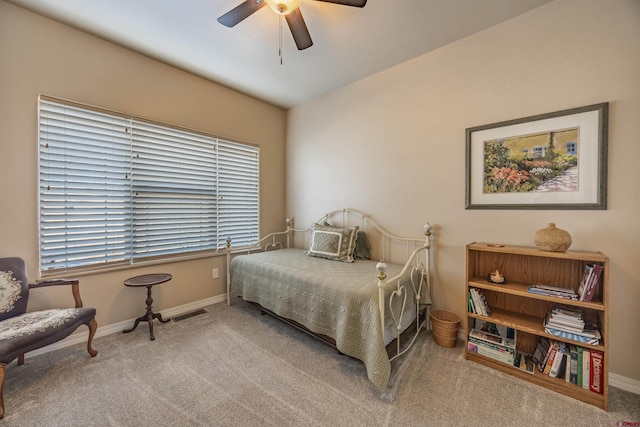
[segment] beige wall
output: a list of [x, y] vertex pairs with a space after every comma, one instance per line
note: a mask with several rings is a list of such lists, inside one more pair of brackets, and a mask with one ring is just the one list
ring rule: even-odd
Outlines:
[[[476, 241], [532, 245], [534, 232], [551, 222], [573, 234], [573, 249], [600, 250], [611, 257], [610, 372], [640, 381], [638, 328], [640, 324], [640, 227], [638, 219], [640, 197], [635, 176], [640, 159], [640, 3], [636, 0], [558, 0], [521, 16], [288, 111], [287, 158], [287, 214], [295, 217], [298, 226], [306, 224], [333, 208], [354, 207], [369, 213], [397, 234], [420, 236], [422, 223], [429, 221], [435, 226], [434, 306], [462, 314], [466, 309], [464, 290], [465, 244]], [[543, 210], [523, 211], [465, 210], [465, 128], [607, 101], [610, 102], [608, 211]]]
[[[153, 119], [260, 145], [262, 174], [261, 189], [261, 225], [264, 232], [283, 228], [285, 215], [284, 150], [286, 119], [285, 111], [73, 29], [0, 1], [0, 236], [0, 256], [21, 256], [28, 261], [30, 279], [36, 279], [38, 258], [37, 209], [37, 96], [41, 93]], [[124, 288], [123, 280], [134, 275], [161, 271], [173, 274], [173, 280], [154, 289], [154, 307], [157, 311], [221, 295], [224, 291], [224, 257], [186, 261], [81, 277], [81, 291], [85, 305], [97, 307], [97, 321], [101, 327], [141, 315], [144, 311], [145, 290]], [[70, 290], [53, 289], [31, 293], [30, 308], [73, 303]], [[220, 280], [211, 279], [211, 269], [220, 268]]]
[[[611, 372], [640, 381], [640, 367], [637, 363], [640, 289], [640, 227], [636, 219], [640, 198], [633, 176], [640, 154], [640, 19], [640, 3], [634, 0], [559, 0], [517, 18], [291, 110], [287, 119], [285, 111], [0, 1], [0, 235], [0, 256], [22, 256], [28, 261], [30, 277], [37, 275], [37, 166], [36, 95], [42, 93], [163, 121], [261, 145], [263, 176], [261, 184], [262, 231], [281, 229], [284, 214], [295, 216], [298, 225], [307, 224], [329, 210], [347, 206], [367, 211], [397, 234], [420, 236], [422, 223], [429, 221], [436, 227], [435, 244], [434, 298], [438, 308], [464, 312], [464, 245], [471, 241], [531, 244], [534, 231], [552, 221], [572, 233], [575, 249], [601, 250], [611, 257]], [[470, 211], [464, 209], [464, 128], [605, 101], [610, 101], [609, 164], [609, 209], [605, 211]], [[211, 268], [225, 269], [220, 257], [80, 277], [85, 304], [97, 307], [101, 327], [138, 316], [143, 308], [143, 295], [121, 285], [125, 277], [161, 270], [174, 274], [174, 280], [154, 291], [154, 308], [161, 310], [223, 294], [225, 282], [211, 280]], [[34, 292], [30, 303], [32, 308], [69, 302], [67, 292], [59, 289]], [[285, 128], [289, 142], [286, 154], [287, 208], [285, 213]]]

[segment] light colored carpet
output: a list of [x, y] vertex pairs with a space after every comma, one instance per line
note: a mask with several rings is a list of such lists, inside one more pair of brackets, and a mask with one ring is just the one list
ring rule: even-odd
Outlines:
[[455, 348], [444, 348], [435, 344], [430, 334], [425, 332], [406, 356], [393, 363], [391, 383], [387, 390], [380, 392], [369, 382], [362, 362], [338, 354], [336, 350], [269, 316], [263, 316], [238, 299], [229, 307], [221, 303], [206, 308], [207, 313], [176, 322], [154, 325], [156, 341], [149, 341], [147, 326], [142, 324], [131, 334], [115, 334], [96, 339], [93, 346], [100, 352], [96, 358], [90, 359], [83, 344], [26, 359], [24, 366], [9, 365], [5, 382], [5, 419], [0, 421], [0, 426], [384, 426], [398, 425], [419, 426], [470, 426], [503, 425], [552, 426], [591, 425], [614, 426], [616, 422], [640, 422], [640, 396], [612, 388], [610, 394], [610, 412], [604, 411], [464, 360], [461, 343]]

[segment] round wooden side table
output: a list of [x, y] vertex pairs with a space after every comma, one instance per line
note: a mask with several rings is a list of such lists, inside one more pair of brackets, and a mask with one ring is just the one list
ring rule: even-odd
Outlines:
[[172, 274], [159, 273], [157, 274], [147, 274], [134, 277], [125, 280], [124, 285], [128, 287], [147, 287], [146, 312], [145, 314], [137, 318], [132, 328], [123, 330], [123, 333], [127, 333], [136, 329], [140, 321], [147, 321], [149, 325], [150, 337], [151, 340], [155, 340], [153, 329], [153, 320], [156, 319], [163, 323], [167, 323], [171, 319], [163, 320], [160, 313], [154, 313], [152, 310], [152, 306], [153, 300], [151, 294], [152, 287], [159, 284], [166, 282], [172, 279]]

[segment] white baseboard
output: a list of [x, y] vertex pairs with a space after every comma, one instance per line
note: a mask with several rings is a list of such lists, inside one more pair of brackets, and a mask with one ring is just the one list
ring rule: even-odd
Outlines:
[[[226, 301], [226, 294], [221, 295], [163, 310], [159, 313], [165, 318], [169, 318], [194, 311], [213, 304]], [[64, 339], [58, 342], [25, 354], [25, 359], [80, 343], [86, 343], [88, 339], [88, 331], [75, 333]], [[136, 318], [127, 320], [104, 326], [98, 328], [94, 337], [95, 338], [108, 335], [115, 333], [120, 333], [125, 329], [130, 328]]]
[[[226, 301], [226, 294], [205, 299], [164, 310], [160, 312], [165, 318], [169, 318], [194, 311], [207, 306]], [[88, 331], [73, 334], [65, 339], [45, 347], [26, 354], [25, 358], [33, 357], [42, 354], [73, 345], [86, 342], [88, 338]], [[640, 395], [640, 381], [609, 372], [609, 385], [620, 389]], [[102, 327], [98, 327], [95, 337], [100, 337], [115, 333], [121, 333], [122, 329], [128, 329], [135, 320], [133, 317], [132, 319], [108, 325]], [[465, 330], [460, 327], [458, 336], [463, 342], [465, 339]]]
[[[613, 387], [640, 395], [640, 381], [610, 372], [609, 373], [609, 385]], [[458, 338], [464, 342], [466, 338], [466, 332], [464, 328], [460, 328], [458, 332]]]
[[634, 393], [640, 395], [640, 381], [610, 372], [609, 375], [609, 385], [616, 388]]

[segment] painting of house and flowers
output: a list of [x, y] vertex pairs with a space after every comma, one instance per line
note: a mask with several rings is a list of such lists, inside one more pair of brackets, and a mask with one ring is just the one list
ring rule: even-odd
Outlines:
[[502, 193], [551, 192], [574, 192], [578, 190], [579, 136], [579, 127], [570, 128], [484, 141], [484, 181], [483, 194]]

